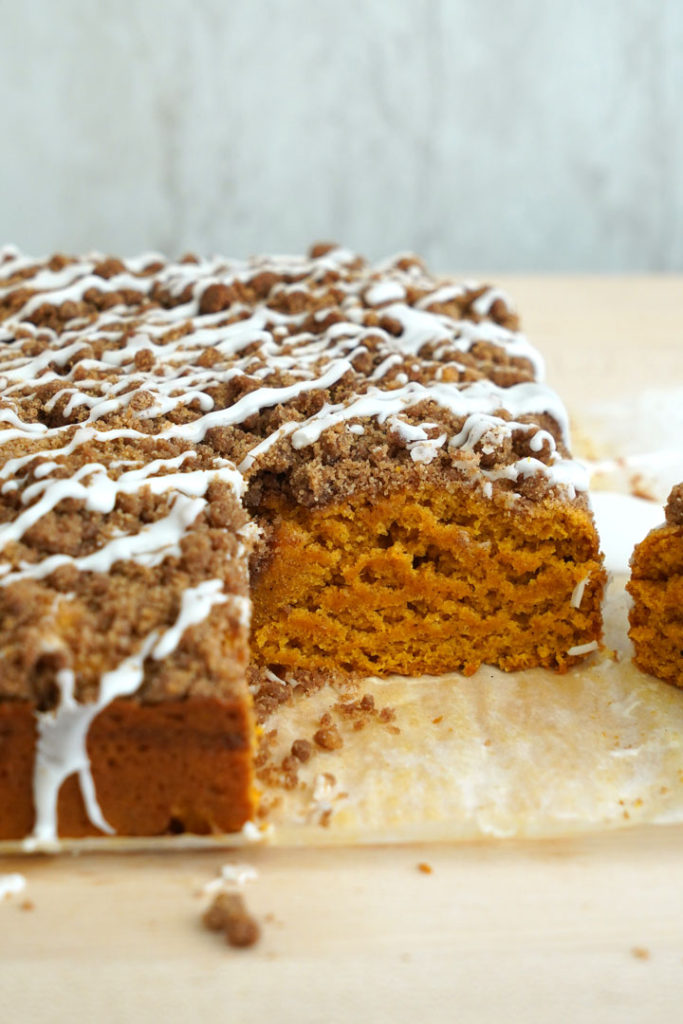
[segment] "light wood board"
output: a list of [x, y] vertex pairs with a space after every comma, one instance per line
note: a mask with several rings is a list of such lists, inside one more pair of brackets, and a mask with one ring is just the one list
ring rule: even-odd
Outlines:
[[[497, 1021], [631, 1021], [680, 1020], [683, 986], [683, 826], [661, 826], [611, 832], [572, 840], [282, 849], [130, 854], [93, 854], [55, 858], [2, 858], [0, 872], [19, 871], [28, 879], [25, 893], [0, 903], [0, 1021], [259, 1021]], [[498, 278], [519, 302], [526, 331], [547, 356], [549, 381], [562, 393], [576, 421], [596, 402], [639, 396], [643, 390], [683, 387], [683, 278]], [[199, 915], [206, 900], [196, 894], [228, 862], [253, 864], [259, 876], [245, 886], [246, 901], [263, 926], [262, 942], [249, 951], [234, 951], [199, 926]], [[417, 870], [419, 862], [431, 865], [431, 875]]]

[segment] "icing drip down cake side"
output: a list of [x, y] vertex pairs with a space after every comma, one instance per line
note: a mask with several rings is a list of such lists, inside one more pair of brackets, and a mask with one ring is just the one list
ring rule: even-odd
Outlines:
[[155, 253], [124, 261], [95, 255], [32, 260], [9, 248], [0, 251], [0, 836], [41, 846], [61, 836], [235, 831], [253, 816], [257, 796], [253, 784], [254, 724], [246, 670], [310, 676], [471, 673], [483, 662], [509, 670], [546, 665], [562, 671], [598, 647], [604, 574], [582, 468], [570, 458], [565, 410], [544, 382], [541, 357], [522, 335], [507, 298], [494, 288], [435, 279], [414, 255], [373, 266], [341, 247], [317, 246], [307, 256], [167, 261]]

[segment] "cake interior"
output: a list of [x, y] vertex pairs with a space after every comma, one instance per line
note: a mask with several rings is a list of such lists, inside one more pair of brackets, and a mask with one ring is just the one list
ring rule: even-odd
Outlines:
[[632, 576], [627, 587], [634, 601], [630, 614], [630, 635], [635, 647], [634, 660], [637, 666], [665, 681], [683, 687], [683, 525], [667, 525], [651, 532], [636, 549], [632, 562]]
[[425, 486], [378, 496], [364, 493], [322, 507], [306, 508], [273, 495], [265, 499], [264, 517], [272, 523], [267, 552], [255, 565], [252, 575], [252, 656], [257, 663], [286, 674], [300, 670], [386, 676], [394, 673], [415, 676], [460, 671], [471, 674], [484, 662], [509, 671], [539, 665], [565, 670], [576, 658], [569, 652], [599, 639], [601, 632], [600, 603], [604, 579], [595, 529], [588, 509], [547, 497], [539, 502], [517, 500], [511, 508], [504, 491], [492, 497], [454, 482], [449, 487]]

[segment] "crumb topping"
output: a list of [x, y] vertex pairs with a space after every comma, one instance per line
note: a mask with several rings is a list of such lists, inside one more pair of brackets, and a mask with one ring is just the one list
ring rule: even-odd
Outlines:
[[666, 522], [670, 525], [679, 526], [683, 526], [683, 482], [673, 488], [668, 498], [665, 509]]
[[[124, 261], [96, 256], [33, 261], [8, 248], [0, 253], [0, 369], [3, 454], [12, 486], [4, 493], [18, 500], [37, 498], [52, 481], [79, 474], [62, 498], [82, 499], [96, 476], [120, 483], [111, 493], [131, 493], [133, 473], [153, 462], [149, 477], [191, 475], [207, 467], [190, 465], [198, 448], [207, 459], [229, 459], [250, 482], [269, 474], [290, 487], [300, 502], [316, 503], [363, 484], [360, 467], [372, 466], [376, 479], [386, 475], [390, 464], [455, 466], [463, 474], [479, 470], [493, 483], [513, 488], [538, 475], [547, 485], [577, 487], [580, 475], [566, 458], [564, 409], [543, 384], [541, 357], [517, 330], [517, 318], [501, 291], [484, 285], [441, 283], [414, 257], [402, 256], [374, 267], [341, 247], [316, 247], [308, 257], [258, 257], [243, 261], [189, 257], [173, 263], [153, 254]], [[85, 450], [97, 442], [122, 448], [113, 468]]]
[[314, 741], [322, 750], [331, 751], [340, 749], [343, 745], [343, 740], [336, 725], [332, 722], [329, 713], [326, 713], [324, 717], [325, 721], [321, 723], [319, 728], [314, 734]]

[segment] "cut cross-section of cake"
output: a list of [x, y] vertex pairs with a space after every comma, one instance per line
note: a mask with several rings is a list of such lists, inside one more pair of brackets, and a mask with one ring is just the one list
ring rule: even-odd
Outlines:
[[413, 255], [373, 266], [343, 248], [319, 245], [308, 256], [168, 261], [154, 254], [125, 261], [97, 256], [33, 261], [8, 248], [0, 256], [0, 838], [32, 835], [34, 842], [95, 831], [128, 834], [237, 830], [254, 812], [252, 707], [245, 677], [248, 655], [258, 668], [320, 675], [471, 672], [483, 663], [511, 669], [544, 665], [563, 670], [599, 645], [604, 574], [582, 468], [571, 459], [563, 404], [543, 382], [542, 358], [518, 331], [516, 314], [497, 288], [436, 280]]
[[667, 682], [683, 687], [683, 482], [672, 489], [665, 510], [666, 518], [663, 525], [653, 530], [636, 546], [631, 561], [631, 577], [626, 587], [634, 600], [629, 616], [630, 622], [629, 635], [634, 645], [634, 662], [640, 668]]

